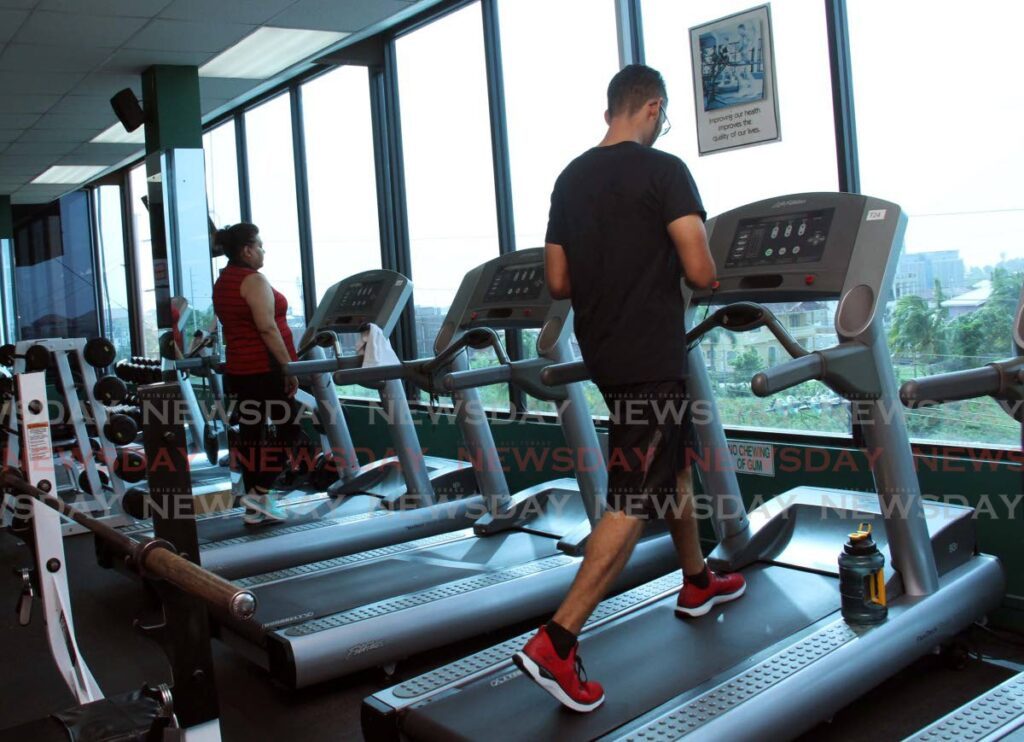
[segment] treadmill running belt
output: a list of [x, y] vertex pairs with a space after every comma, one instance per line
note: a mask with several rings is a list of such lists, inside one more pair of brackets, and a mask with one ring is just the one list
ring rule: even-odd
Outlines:
[[838, 584], [835, 578], [773, 566], [757, 566], [744, 570], [748, 582], [746, 594], [737, 601], [718, 606], [702, 618], [682, 620], [674, 615], [675, 595], [634, 614], [629, 620], [613, 623], [581, 638], [580, 654], [591, 677], [605, 685], [606, 703], [590, 714], [578, 714], [568, 710], [521, 674], [491, 687], [495, 676], [489, 675], [455, 693], [410, 710], [402, 728], [410, 738], [435, 740], [522, 739], [589, 740], [607, 733], [828, 615], [839, 608]]
[[272, 628], [325, 616], [391, 597], [426, 588], [473, 574], [464, 570], [395, 559], [388, 559], [351, 570], [341, 570], [325, 574], [314, 580], [297, 580], [269, 585], [257, 591], [258, 607], [254, 620], [266, 627]]
[[427, 589], [443, 583], [462, 579], [547, 557], [559, 553], [554, 539], [513, 531], [484, 538], [470, 537], [437, 547], [418, 550], [396, 557], [368, 562], [364, 564], [277, 582], [254, 588], [258, 604], [255, 620], [265, 626], [275, 626], [313, 619], [405, 594]]
[[339, 518], [373, 510], [379, 506], [379, 499], [371, 496], [354, 496], [340, 502], [319, 501], [314, 505], [303, 503], [290, 507], [285, 504], [285, 509], [289, 516], [286, 522], [279, 525], [264, 525], [257, 528], [245, 524], [241, 516], [220, 517], [198, 520], [196, 524], [201, 546], [212, 543], [253, 536], [271, 537], [276, 529], [300, 525], [315, 521]]

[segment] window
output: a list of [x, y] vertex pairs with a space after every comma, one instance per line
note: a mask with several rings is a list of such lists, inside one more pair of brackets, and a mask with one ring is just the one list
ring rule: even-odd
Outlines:
[[[420, 356], [433, 354], [433, 341], [465, 272], [498, 254], [498, 244], [481, 12], [478, 4], [472, 4], [396, 40], [397, 68], [401, 104], [402, 132], [418, 347]], [[507, 385], [480, 389], [485, 405], [508, 408]], [[472, 365], [493, 362], [493, 353], [488, 352], [483, 362], [479, 353], [472, 356]]]
[[205, 172], [208, 207], [210, 218], [219, 229], [242, 220], [239, 198], [238, 166], [234, 120], [206, 132], [203, 136], [203, 147], [205, 155]]
[[17, 285], [20, 339], [47, 338], [92, 338], [99, 334], [96, 287], [93, 259], [92, 228], [88, 196], [83, 190], [65, 196], [42, 212], [17, 226], [15, 237], [15, 280]]
[[253, 221], [259, 228], [265, 251], [265, 262], [262, 272], [274, 288], [288, 299], [288, 322], [297, 340], [304, 330], [305, 322], [293, 152], [290, 99], [288, 95], [281, 95], [245, 113], [245, 118], [250, 197]]
[[142, 197], [147, 195], [147, 185], [145, 164], [141, 164], [131, 170], [129, 176], [129, 187], [134, 240], [134, 252], [139, 284], [139, 306], [142, 316], [143, 333], [142, 344], [142, 351], [146, 356], [159, 357], [154, 271], [149, 213], [142, 201]]
[[[836, 190], [838, 183], [830, 72], [824, 4], [790, 0], [772, 0], [771, 12], [782, 141], [699, 157], [694, 119], [694, 97], [687, 28], [750, 8], [748, 2], [701, 0], [683, 3], [672, 0], [642, 0], [646, 62], [661, 71], [666, 81], [673, 129], [655, 145], [682, 158], [692, 172], [709, 216], [755, 201], [788, 193]], [[750, 389], [750, 376], [766, 367], [771, 358], [789, 359], [785, 351], [770, 355], [777, 342], [763, 329], [750, 333], [736, 334], [718, 330], [708, 334], [701, 345], [724, 424], [737, 427], [748, 426], [850, 434], [850, 423], [846, 403], [821, 384], [811, 381], [770, 399], [755, 398]], [[832, 322], [834, 303], [815, 303], [813, 307], [790, 303], [770, 307], [804, 347], [821, 349], [837, 342]]]
[[316, 288], [318, 302], [330, 286], [346, 277], [362, 271], [381, 268], [381, 261], [371, 109], [367, 71], [359, 67], [341, 67], [301, 86], [314, 263], [318, 280]]
[[[301, 93], [314, 267], [317, 276], [316, 293], [318, 303], [333, 284], [356, 273], [381, 267], [381, 255], [371, 110], [367, 69], [359, 67], [341, 67], [304, 84]], [[345, 396], [378, 399], [377, 391], [357, 385], [339, 387], [339, 393]], [[341, 338], [345, 353], [355, 353], [358, 336], [346, 335]]]
[[[517, 248], [543, 246], [553, 184], [559, 173], [575, 157], [599, 143], [605, 132], [604, 114], [608, 81], [619, 69], [614, 1], [608, 0], [501, 0], [498, 5]], [[538, 50], [571, 48], [571, 54], [562, 55], [556, 60]]]
[[[519, 249], [544, 245], [551, 192], [558, 174], [575, 157], [599, 142], [605, 133], [604, 114], [608, 81], [619, 69], [614, 0], [501, 0], [498, 5], [515, 223], [516, 244]], [[587, 381], [584, 389], [593, 415], [609, 414], [597, 387]], [[524, 357], [536, 357], [536, 331], [523, 333]], [[538, 53], [538, 49], [555, 49], [571, 44], [572, 52], [553, 64], [550, 56]], [[554, 412], [555, 406], [527, 396], [527, 407], [532, 411]], [[570, 340], [578, 358], [578, 348], [574, 337]]]
[[646, 61], [665, 76], [670, 102], [667, 110], [674, 125], [668, 135], [655, 145], [684, 159], [693, 174], [709, 216], [755, 201], [789, 193], [836, 190], [838, 184], [830, 72], [824, 4], [792, 0], [772, 0], [771, 13], [779, 103], [781, 141], [699, 157], [694, 116], [694, 98], [687, 28], [752, 7], [743, 0], [703, 0], [681, 3], [676, 0], [642, 0]]
[[[219, 229], [241, 221], [241, 215], [236, 134], [234, 120], [206, 132], [203, 136], [203, 146], [205, 157], [205, 170], [208, 216], [215, 227]], [[224, 256], [211, 257], [213, 268], [213, 280], [216, 281], [220, 271], [228, 262]]]
[[122, 217], [122, 197], [120, 185], [104, 185], [93, 190], [93, 203], [96, 232], [99, 242], [97, 251], [100, 259], [101, 303], [106, 336], [114, 345], [119, 360], [131, 356], [131, 339], [127, 277], [128, 270], [126, 259]]
[[[1014, 175], [1024, 169], [1024, 139], [996, 124], [1014, 120], [1024, 106], [1024, 91], [1010, 82], [1020, 56], [1012, 43], [989, 43], [977, 29], [1019, 27], [1024, 18], [1018, 4], [980, 0], [962, 12], [935, 13], [935, 5], [918, 0], [896, 3], [863, 0], [848, 5], [861, 183], [863, 192], [897, 202], [909, 217], [904, 252], [897, 270], [895, 300], [886, 320], [898, 380], [978, 366], [1013, 355], [1011, 327], [1024, 272], [1020, 236], [1024, 231], [1024, 195]], [[990, 397], [906, 412], [910, 436], [921, 439], [1019, 446], [1020, 427]], [[883, 11], [886, 23], [877, 22]]]

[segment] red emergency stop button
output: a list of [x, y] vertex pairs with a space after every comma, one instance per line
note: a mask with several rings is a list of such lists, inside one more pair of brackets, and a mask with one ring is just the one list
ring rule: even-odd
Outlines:
[[809, 274], [805, 276], [805, 284], [809, 286], [813, 284], [815, 281], [815, 276], [811, 274]]
[[720, 286], [720, 282], [718, 280], [714, 280], [711, 285], [711, 289], [713, 290], [717, 290]]

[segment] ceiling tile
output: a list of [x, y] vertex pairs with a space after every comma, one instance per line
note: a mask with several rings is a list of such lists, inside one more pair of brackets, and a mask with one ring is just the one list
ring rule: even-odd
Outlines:
[[81, 72], [94, 69], [107, 59], [113, 52], [113, 48], [93, 48], [46, 45], [33, 45], [13, 43], [7, 45], [0, 57], [0, 70], [49, 71], [62, 72], [60, 71]]
[[104, 73], [133, 74], [139, 75], [147, 68], [155, 64], [187, 65], [200, 66], [214, 56], [216, 52], [204, 51], [178, 51], [135, 49], [119, 49], [100, 68]]
[[410, 4], [399, 0], [349, 0], [345, 3], [334, 0], [299, 0], [296, 4], [271, 19], [266, 25], [304, 29], [354, 32], [408, 8]]
[[77, 130], [71, 129], [31, 129], [24, 132], [18, 139], [19, 142], [68, 142], [76, 144], [83, 142], [83, 134]]
[[196, 21], [201, 22], [207, 20], [254, 24], [260, 24], [294, 4], [297, 0], [220, 0], [214, 4], [206, 0], [175, 0], [158, 14], [161, 18]]
[[33, 125], [39, 118], [39, 114], [7, 114], [0, 111], [0, 129], [25, 129]]
[[[115, 117], [110, 113], [78, 113], [74, 114], [66, 113], [49, 113], [42, 115], [34, 125], [35, 129], [83, 129], [82, 141], [88, 140], [100, 130], [108, 127], [114, 123]], [[94, 131], [94, 133], [86, 135], [86, 131]]]
[[20, 10], [0, 9], [0, 44], [9, 41], [22, 25], [29, 15], [27, 11]]
[[56, 164], [65, 165], [109, 165], [116, 164], [130, 155], [135, 151], [143, 152], [144, 148], [140, 145], [135, 145], [135, 149], [123, 149], [119, 152], [108, 152], [101, 154], [90, 153], [86, 154], [79, 154], [73, 153], [60, 158]]
[[16, 114], [42, 114], [48, 111], [61, 97], [56, 95], [29, 95], [19, 94], [5, 96], [1, 107], [5, 113]]
[[54, 158], [49, 156], [33, 155], [14, 155], [0, 154], [0, 175], [21, 174], [35, 175], [48, 167]]
[[76, 148], [77, 144], [73, 142], [15, 142], [8, 147], [4, 154], [9, 155], [45, 155], [57, 157], [67, 154]]
[[98, 96], [110, 97], [117, 92], [125, 88], [131, 88], [137, 96], [141, 96], [141, 77], [137, 74], [117, 74], [110, 72], [97, 72], [87, 76], [76, 85], [72, 91], [75, 95]]
[[[88, 13], [92, 15], [128, 17], [150, 18], [156, 15], [168, 4], [168, 0], [88, 0]], [[69, 13], [83, 13], [83, 0], [38, 0], [38, 10], [55, 11]]]
[[176, 51], [198, 51], [219, 52], [229, 47], [253, 31], [255, 27], [251, 25], [217, 22], [193, 22], [157, 19], [152, 21], [140, 32], [134, 36], [125, 44], [125, 48], [138, 49]]
[[73, 150], [72, 156], [95, 159], [97, 163], [117, 162], [137, 151], [143, 150], [144, 146], [140, 144], [116, 144], [87, 142], [78, 146]]
[[90, 47], [120, 47], [148, 22], [143, 18], [132, 18], [105, 16], [96, 16], [86, 13], [62, 13], [35, 11], [15, 36], [13, 40], [19, 43], [64, 45]]
[[108, 97], [101, 96], [67, 95], [60, 99], [49, 111], [53, 113], [104, 113], [108, 115], [114, 115]]
[[84, 77], [84, 73], [56, 72], [16, 72], [0, 70], [0, 96], [27, 94], [50, 94], [63, 95], [68, 92]]

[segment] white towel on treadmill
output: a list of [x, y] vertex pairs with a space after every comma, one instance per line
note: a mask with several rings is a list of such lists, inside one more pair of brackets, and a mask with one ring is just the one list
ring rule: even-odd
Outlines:
[[363, 354], [363, 367], [370, 367], [399, 364], [400, 360], [392, 347], [388, 338], [383, 332], [380, 327], [374, 324], [369, 324], [367, 329], [362, 332], [360, 341], [357, 346], [357, 352]]

